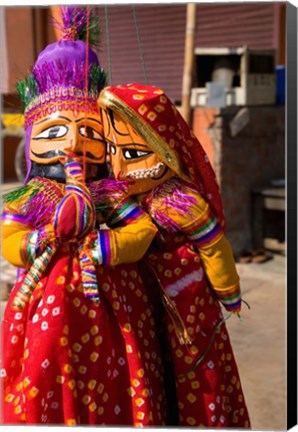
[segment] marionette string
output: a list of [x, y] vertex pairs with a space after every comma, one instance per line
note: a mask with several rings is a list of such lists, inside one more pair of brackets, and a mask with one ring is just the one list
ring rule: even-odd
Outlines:
[[246, 301], [242, 299], [242, 302], [246, 305], [248, 309], [251, 309], [250, 305], [249, 305], [247, 301], [246, 303]]
[[148, 79], [146, 67], [144, 57], [141, 40], [139, 28], [137, 20], [137, 17], [136, 10], [134, 5], [132, 5], [133, 17], [136, 31], [140, 55], [143, 68], [143, 69], [145, 84], [148, 85]]
[[185, 373], [177, 376], [177, 379], [182, 378], [184, 378], [186, 375], [195, 370], [204, 359], [208, 353], [214, 341], [216, 335], [221, 327], [233, 314], [233, 312], [230, 312], [229, 315], [228, 315], [220, 321], [218, 325], [216, 326], [208, 345], [205, 351], [204, 352], [195, 363], [192, 368]]
[[108, 61], [109, 77], [109, 82], [111, 86], [113, 84], [112, 73], [111, 53], [110, 43], [109, 26], [109, 19], [108, 8], [109, 7], [105, 6], [105, 16], [106, 32], [107, 50]]
[[[85, 106], [87, 106], [88, 84], [88, 80], [89, 60], [89, 38], [90, 34], [89, 23], [90, 10], [89, 6], [87, 6], [86, 13], [86, 52], [85, 73]], [[86, 148], [87, 126], [87, 113], [85, 114], [84, 129], [83, 150], [83, 175], [84, 181], [86, 178]]]

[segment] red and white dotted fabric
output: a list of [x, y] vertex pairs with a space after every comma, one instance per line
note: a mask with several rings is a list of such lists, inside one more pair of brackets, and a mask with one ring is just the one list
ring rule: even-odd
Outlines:
[[[170, 359], [168, 369], [172, 366], [174, 370], [179, 426], [183, 427], [220, 428], [250, 428], [250, 420], [233, 351], [219, 302], [209, 287], [199, 255], [186, 243], [182, 246], [171, 249], [168, 242], [169, 250], [165, 252], [152, 252], [147, 254], [146, 259], [147, 263], [157, 276], [159, 283], [172, 306], [171, 310], [165, 316], [169, 342]], [[182, 333], [183, 327], [192, 343], [180, 343], [179, 337]], [[172, 239], [178, 245], [181, 241], [181, 237], [173, 235]], [[176, 309], [175, 320], [171, 319]]]
[[130, 425], [134, 426], [165, 425], [165, 404], [162, 363], [157, 343], [155, 324], [145, 291], [135, 265], [118, 266], [114, 268], [99, 268], [98, 275], [101, 303], [97, 305], [83, 295], [79, 262], [73, 252], [66, 248], [56, 255], [31, 296], [31, 300], [23, 310], [17, 311], [10, 306], [22, 280], [16, 284], [9, 298], [2, 325], [2, 346], [4, 354], [1, 374], [3, 387], [2, 410], [2, 424], [61, 424], [70, 426], [79, 425]]

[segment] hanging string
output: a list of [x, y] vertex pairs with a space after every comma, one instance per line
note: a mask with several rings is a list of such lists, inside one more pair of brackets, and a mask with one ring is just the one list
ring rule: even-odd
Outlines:
[[[85, 107], [87, 107], [88, 99], [88, 86], [89, 66], [89, 35], [90, 31], [89, 24], [90, 8], [88, 5], [86, 8], [86, 53], [85, 74]], [[84, 181], [86, 178], [86, 149], [87, 127], [87, 113], [85, 114], [84, 123], [84, 129], [83, 150], [83, 175]]]
[[242, 299], [240, 300], [246, 305], [248, 309], [251, 309], [250, 305], [248, 304], [249, 303]]
[[231, 312], [224, 318], [223, 318], [215, 328], [208, 345], [205, 351], [204, 352], [191, 368], [186, 372], [182, 374], [178, 375], [176, 379], [178, 379], [178, 380], [185, 377], [188, 374], [197, 368], [198, 366], [204, 359], [208, 353], [214, 341], [215, 337], [218, 332], [220, 328], [233, 314], [233, 312]]
[[106, 33], [107, 48], [108, 60], [109, 79], [109, 84], [111, 85], [113, 84], [112, 75], [111, 53], [110, 44], [109, 25], [108, 7], [109, 6], [105, 6], [105, 15]]
[[136, 31], [137, 35], [139, 50], [142, 64], [143, 68], [144, 77], [145, 81], [145, 84], [148, 85], [148, 80], [146, 68], [144, 58], [141, 41], [139, 29], [137, 21], [137, 17], [136, 12], [135, 5], [132, 5], [133, 15]]

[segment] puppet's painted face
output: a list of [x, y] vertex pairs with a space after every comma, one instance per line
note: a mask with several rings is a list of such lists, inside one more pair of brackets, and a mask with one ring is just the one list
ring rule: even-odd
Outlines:
[[128, 179], [133, 180], [129, 190], [132, 195], [143, 193], [149, 191], [165, 181], [175, 174], [158, 156], [126, 120], [123, 119], [116, 113], [109, 110], [103, 112], [103, 121], [104, 135], [110, 149], [110, 155], [112, 168], [115, 178], [120, 179]]
[[69, 110], [62, 110], [42, 118], [33, 125], [30, 143], [30, 160], [38, 164], [45, 165], [54, 164], [60, 161], [69, 149], [85, 158], [85, 162], [89, 164], [103, 164], [105, 161], [106, 146], [102, 136], [103, 132], [101, 119], [99, 115], [82, 112], [76, 112]]

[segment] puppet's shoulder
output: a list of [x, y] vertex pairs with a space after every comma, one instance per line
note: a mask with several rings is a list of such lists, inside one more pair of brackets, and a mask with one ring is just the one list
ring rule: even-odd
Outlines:
[[149, 193], [144, 199], [144, 203], [148, 210], [151, 208], [168, 208], [170, 207], [178, 212], [186, 213], [195, 212], [195, 213], [202, 212], [206, 212], [208, 209], [208, 204], [201, 194], [195, 189], [195, 187], [176, 177], [173, 177]]
[[31, 180], [25, 185], [23, 185], [3, 195], [3, 202], [5, 207], [13, 208], [17, 208], [27, 203], [28, 204], [33, 200], [42, 196], [47, 198], [43, 201], [53, 201], [60, 200], [63, 194], [64, 185], [60, 184], [57, 182], [48, 179], [37, 177]]
[[205, 218], [209, 211], [209, 205], [194, 187], [182, 181], [178, 178], [172, 178], [157, 188], [145, 197], [142, 203], [143, 208], [158, 224], [166, 229], [182, 230], [191, 224], [195, 221], [199, 222]]

